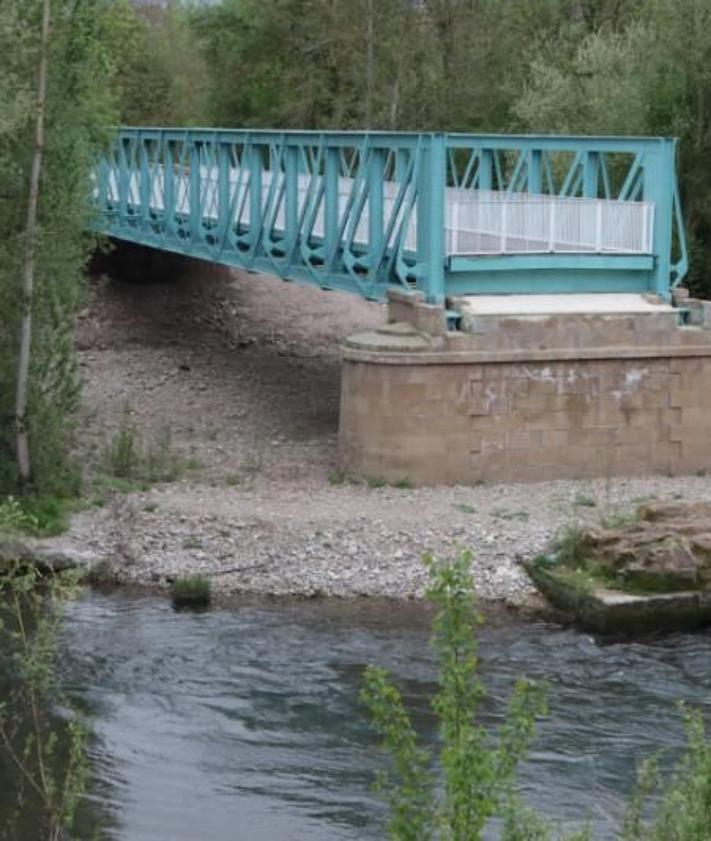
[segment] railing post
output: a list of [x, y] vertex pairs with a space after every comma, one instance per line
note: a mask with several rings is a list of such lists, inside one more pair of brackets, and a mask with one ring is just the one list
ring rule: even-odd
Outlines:
[[646, 151], [643, 167], [643, 200], [653, 203], [654, 207], [652, 247], [655, 259], [652, 291], [666, 299], [670, 297], [672, 232], [674, 189], [676, 140], [660, 139], [655, 149]]
[[444, 237], [445, 215], [446, 159], [446, 145], [445, 134], [432, 134], [425, 139], [418, 181], [417, 220], [417, 245], [418, 263], [420, 267], [419, 284], [429, 303], [444, 304], [446, 294], [444, 271], [445, 249]]
[[372, 282], [376, 282], [378, 278], [378, 270], [383, 250], [384, 218], [384, 203], [383, 199], [384, 187], [384, 166], [385, 160], [383, 150], [372, 147], [370, 156], [368, 177], [369, 197], [369, 239], [368, 248], [370, 257], [369, 276]]

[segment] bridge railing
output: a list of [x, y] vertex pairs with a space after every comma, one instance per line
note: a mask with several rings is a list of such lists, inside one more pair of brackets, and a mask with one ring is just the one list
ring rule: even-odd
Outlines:
[[[97, 227], [109, 235], [238, 267], [354, 292], [378, 300], [392, 287], [423, 291], [429, 301], [440, 302], [452, 294], [485, 291], [611, 291], [634, 288], [664, 293], [684, 275], [686, 258], [674, 167], [674, 141], [654, 138], [565, 138], [360, 132], [234, 131], [229, 130], [124, 128], [97, 168], [95, 190], [98, 213]], [[678, 244], [679, 260], [672, 265], [672, 242]]]

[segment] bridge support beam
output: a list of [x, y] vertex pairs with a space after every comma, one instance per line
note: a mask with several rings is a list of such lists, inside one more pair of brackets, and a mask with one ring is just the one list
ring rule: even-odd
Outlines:
[[711, 469], [711, 304], [683, 301], [688, 323], [681, 325], [680, 309], [654, 302], [617, 312], [590, 311], [529, 314], [472, 312], [460, 301], [463, 330], [454, 333], [444, 330], [444, 314], [414, 298], [397, 297], [390, 302], [390, 322], [379, 330], [349, 338], [344, 345], [340, 427], [341, 467], [352, 474], [394, 482], [406, 479], [419, 484], [535, 481], [644, 474], [690, 474]]

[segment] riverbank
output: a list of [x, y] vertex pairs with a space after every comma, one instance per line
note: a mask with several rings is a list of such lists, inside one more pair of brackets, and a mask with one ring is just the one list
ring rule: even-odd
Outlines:
[[132, 493], [102, 492], [89, 507], [74, 516], [69, 531], [49, 544], [106, 560], [118, 582], [165, 587], [175, 578], [195, 571], [211, 577], [216, 591], [290, 595], [421, 597], [427, 581], [421, 558], [426, 551], [445, 556], [465, 547], [474, 552], [476, 583], [481, 599], [519, 606], [535, 603], [537, 595], [520, 563], [543, 550], [557, 531], [574, 521], [592, 522], [624, 512], [649, 499], [711, 499], [711, 477], [645, 478], [441, 488], [380, 487], [357, 483], [337, 471], [337, 429], [340, 367], [338, 341], [348, 334], [377, 325], [383, 318], [382, 307], [350, 296], [224, 270], [197, 262], [168, 260], [151, 269], [151, 276], [95, 282], [90, 305], [80, 319], [77, 337], [84, 382], [84, 403], [78, 433], [79, 457], [86, 466], [89, 501], [96, 483], [105, 484], [105, 450], [127, 413], [145, 440], [166, 431], [182, 465], [177, 480]]

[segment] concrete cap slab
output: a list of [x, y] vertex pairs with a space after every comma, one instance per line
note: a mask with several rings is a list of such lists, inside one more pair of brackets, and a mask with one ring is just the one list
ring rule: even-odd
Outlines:
[[565, 294], [489, 295], [461, 296], [456, 298], [456, 305], [462, 314], [481, 315], [503, 315], [536, 316], [566, 314], [594, 315], [599, 314], [617, 314], [622, 315], [644, 313], [658, 313], [673, 312], [674, 308], [669, 304], [656, 300], [650, 295], [631, 293], [594, 293], [592, 294]]

